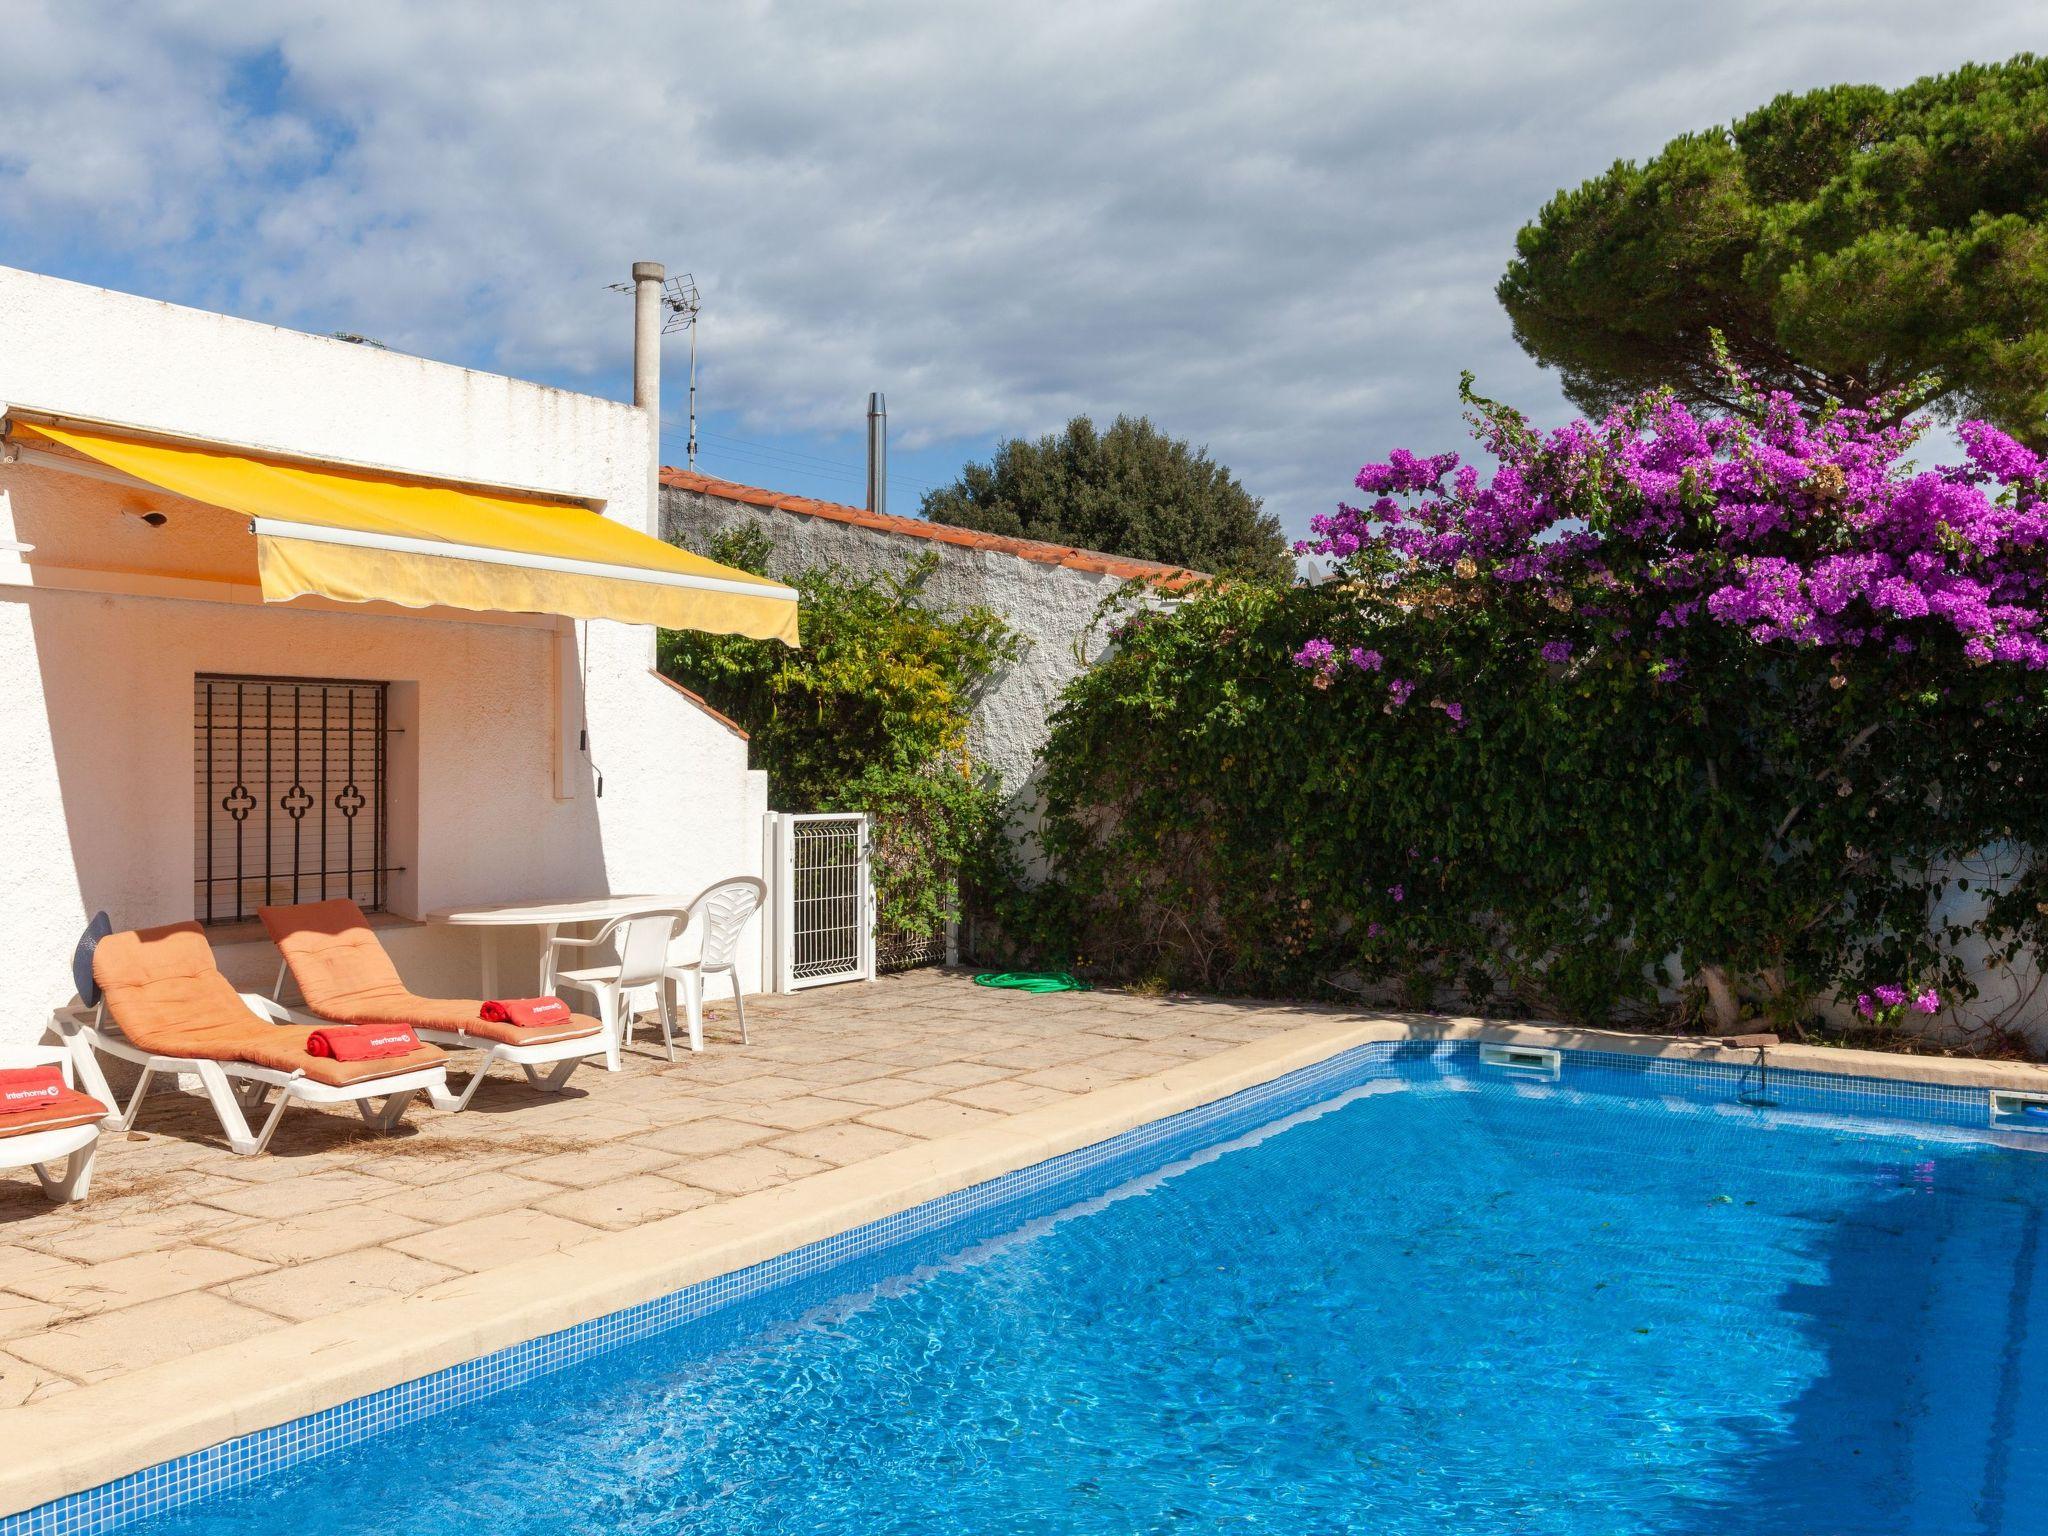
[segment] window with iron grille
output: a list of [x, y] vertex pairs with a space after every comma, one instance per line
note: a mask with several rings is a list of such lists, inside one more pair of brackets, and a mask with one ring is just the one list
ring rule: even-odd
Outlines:
[[386, 888], [386, 685], [379, 682], [203, 675], [195, 678], [195, 770], [197, 823], [194, 914], [205, 924], [252, 918], [258, 907], [347, 896], [367, 911], [382, 907]]

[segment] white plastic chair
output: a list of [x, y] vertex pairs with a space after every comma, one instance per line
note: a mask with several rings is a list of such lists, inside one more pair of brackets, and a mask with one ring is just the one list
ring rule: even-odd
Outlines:
[[[619, 1050], [629, 1041], [634, 1021], [633, 1003], [637, 994], [653, 991], [668, 1058], [674, 1061], [673, 1014], [666, 986], [670, 945], [689, 914], [683, 909], [660, 909], [613, 918], [591, 939], [555, 936], [550, 955], [556, 990], [575, 989], [593, 996], [609, 1042], [608, 1068], [620, 1070]], [[614, 964], [563, 970], [558, 963], [563, 949], [589, 950], [610, 945], [618, 956]]]
[[737, 947], [748, 922], [765, 901], [766, 884], [757, 877], [732, 877], [710, 886], [693, 900], [686, 912], [690, 923], [699, 927], [702, 936], [699, 959], [669, 966], [666, 973], [682, 993], [692, 1052], [702, 1050], [702, 1020], [706, 978], [720, 973], [730, 977], [743, 1043], [749, 1043], [742, 990], [736, 967]]
[[[39, 1181], [47, 1198], [55, 1202], [84, 1201], [89, 1192], [98, 1138], [106, 1117], [81, 1124], [60, 1120], [51, 1127], [0, 1138], [0, 1168], [29, 1167]], [[67, 1088], [78, 1089], [70, 1052], [62, 1047], [0, 1047], [0, 1068], [56, 1065]], [[22, 1116], [23, 1121], [45, 1122], [49, 1117], [32, 1111]]]

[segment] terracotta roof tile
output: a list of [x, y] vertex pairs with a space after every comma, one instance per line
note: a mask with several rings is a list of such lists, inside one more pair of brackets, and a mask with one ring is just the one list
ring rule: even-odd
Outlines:
[[660, 484], [727, 500], [960, 547], [1007, 553], [1031, 561], [1129, 580], [1145, 580], [1167, 590], [1183, 588], [1207, 579], [1206, 574], [1167, 564], [1135, 559], [1041, 541], [1009, 537], [896, 515], [875, 515], [865, 509], [786, 494], [666, 466], [660, 471]]

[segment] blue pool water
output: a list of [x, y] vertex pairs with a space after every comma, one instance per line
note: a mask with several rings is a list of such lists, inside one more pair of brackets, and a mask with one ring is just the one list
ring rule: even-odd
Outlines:
[[933, 1252], [820, 1276], [136, 1528], [160, 1536], [379, 1528], [416, 1533], [756, 1533], [1445, 1533], [2018, 1533], [2048, 1526], [2048, 1283], [2040, 1279], [2048, 1157], [1966, 1134], [1663, 1100], [1622, 1075], [1585, 1069], [1544, 1090], [1429, 1066], [1390, 1067], [1346, 1096], [1010, 1231], [954, 1231]]

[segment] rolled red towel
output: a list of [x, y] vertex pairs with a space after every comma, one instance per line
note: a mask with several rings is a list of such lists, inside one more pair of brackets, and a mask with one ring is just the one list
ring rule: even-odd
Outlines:
[[12, 1114], [45, 1109], [61, 1100], [67, 1091], [59, 1066], [47, 1065], [8, 1069], [0, 1069], [0, 1114]]
[[479, 1018], [486, 1021], [508, 1023], [521, 1028], [547, 1028], [566, 1024], [572, 1016], [568, 1005], [558, 998], [549, 996], [523, 999], [502, 999], [486, 1001], [480, 1007]]
[[314, 1030], [305, 1043], [310, 1055], [346, 1062], [401, 1056], [420, 1049], [422, 1041], [408, 1024], [329, 1026]]

